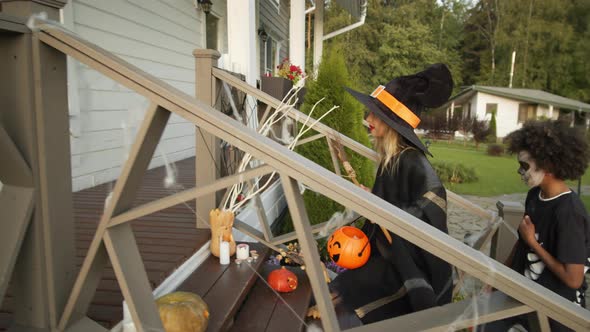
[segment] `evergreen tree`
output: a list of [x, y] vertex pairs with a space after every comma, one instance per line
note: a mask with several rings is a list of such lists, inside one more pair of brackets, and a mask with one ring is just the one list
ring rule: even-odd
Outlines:
[[[300, 110], [304, 113], [309, 114], [314, 104], [324, 97], [313, 112], [312, 117], [317, 119], [335, 105], [340, 106], [322, 120], [324, 124], [357, 141], [368, 146], [370, 144], [367, 132], [362, 123], [364, 110], [344, 88], [351, 85], [351, 80], [341, 52], [330, 52], [325, 54], [321, 63], [316, 81], [307, 81], [305, 100]], [[336, 211], [343, 211], [343, 207], [329, 199], [308, 189], [304, 194], [304, 200], [311, 224], [315, 224], [327, 221]], [[316, 140], [297, 147], [296, 151], [307, 158], [334, 172], [333, 164], [326, 140]], [[358, 181], [367, 186], [372, 186], [374, 170], [374, 163], [363, 157], [346, 149], [348, 158], [356, 172]], [[288, 222], [284, 231], [290, 231], [293, 227]], [[346, 174], [343, 168], [341, 174]]]
[[496, 116], [496, 112], [495, 110], [492, 114], [491, 119], [489, 125], [489, 135], [488, 140], [491, 142], [495, 143], [497, 139], [497, 131]]
[[[394, 1], [369, 1], [366, 22], [363, 26], [329, 40], [325, 45], [325, 49], [331, 49], [342, 46], [347, 50], [344, 55], [358, 89], [367, 93], [372, 91], [377, 85], [386, 83], [395, 77], [420, 71], [430, 64], [438, 62], [445, 62], [454, 74], [456, 86], [460, 85], [461, 62], [458, 50], [460, 44], [456, 32], [461, 31], [461, 16], [466, 11], [460, 0], [447, 0], [442, 8], [436, 0]], [[351, 18], [335, 5], [331, 5], [326, 18], [326, 33], [352, 23]]]

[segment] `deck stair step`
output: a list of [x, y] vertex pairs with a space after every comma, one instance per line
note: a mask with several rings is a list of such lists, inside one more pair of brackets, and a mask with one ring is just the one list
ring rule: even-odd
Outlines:
[[177, 289], [179, 291], [185, 291], [195, 293], [202, 297], [209, 307], [210, 315], [209, 325], [207, 331], [228, 331], [233, 323], [233, 319], [248, 294], [258, 279], [258, 272], [266, 262], [270, 254], [270, 250], [265, 246], [255, 243], [249, 243], [250, 249], [259, 251], [259, 258], [255, 261], [248, 263], [244, 262], [238, 265], [232, 256], [230, 265], [221, 265], [218, 258], [212, 255], [207, 258]]
[[[263, 280], [258, 279], [252, 290], [237, 314], [231, 332], [250, 331], [256, 332], [263, 331], [299, 332], [303, 330], [304, 326], [303, 322], [312, 297], [312, 292], [309, 280], [305, 272], [298, 267], [287, 267], [298, 276], [298, 286], [295, 291], [288, 293], [279, 293], [282, 300], [269, 287]], [[261, 270], [261, 274], [265, 279], [272, 270], [280, 267], [265, 263]]]

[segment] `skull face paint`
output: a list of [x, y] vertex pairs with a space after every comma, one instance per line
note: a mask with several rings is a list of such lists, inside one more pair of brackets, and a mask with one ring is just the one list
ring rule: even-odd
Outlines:
[[534, 160], [528, 151], [520, 151], [518, 155], [518, 161], [520, 166], [518, 172], [521, 176], [521, 178], [525, 184], [531, 188], [539, 185], [542, 181], [544, 179], [545, 173], [543, 170], [537, 168], [536, 164]]

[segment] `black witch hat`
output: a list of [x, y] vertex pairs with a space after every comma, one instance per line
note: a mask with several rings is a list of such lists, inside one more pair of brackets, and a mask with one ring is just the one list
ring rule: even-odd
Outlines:
[[446, 102], [450, 96], [453, 86], [452, 76], [448, 68], [443, 63], [431, 65], [423, 71], [412, 75], [397, 77], [385, 85], [381, 85], [369, 95], [347, 88], [345, 89], [362, 103], [372, 112], [406, 139], [412, 145], [428, 154], [429, 152], [414, 132], [420, 121], [420, 116], [424, 108], [437, 108]]

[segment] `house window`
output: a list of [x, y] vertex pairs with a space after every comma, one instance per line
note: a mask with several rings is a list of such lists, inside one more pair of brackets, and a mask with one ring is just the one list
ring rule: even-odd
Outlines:
[[264, 46], [265, 50], [264, 55], [264, 63], [265, 73], [273, 74], [276, 72], [276, 68], [278, 64], [279, 45], [273, 38], [269, 36]]
[[518, 123], [523, 123], [527, 121], [527, 120], [534, 119], [535, 117], [535, 105], [533, 104], [519, 104], [518, 119]]
[[206, 48], [211, 49], [218, 50], [218, 26], [219, 18], [218, 18], [211, 14], [207, 14], [206, 17]]
[[497, 114], [497, 110], [498, 104], [496, 103], [487, 103], [486, 106], [486, 114]]
[[466, 117], [469, 118], [471, 118], [471, 103], [468, 103], [466, 104], [467, 108]]

